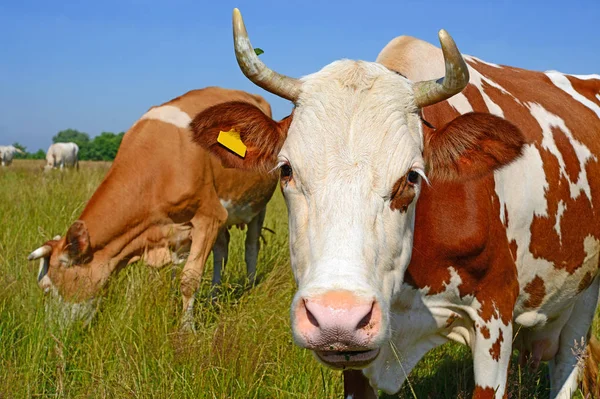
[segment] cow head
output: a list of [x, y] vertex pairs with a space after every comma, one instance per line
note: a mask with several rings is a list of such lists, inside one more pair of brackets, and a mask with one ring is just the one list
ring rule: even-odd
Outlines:
[[95, 312], [96, 306], [96, 295], [110, 274], [107, 264], [91, 265], [92, 257], [89, 235], [84, 221], [75, 221], [64, 237], [56, 236], [34, 251], [28, 256], [28, 260], [40, 259], [40, 265], [37, 280], [40, 288], [51, 298], [46, 307], [49, 316], [63, 325], [77, 319], [89, 321]]
[[240, 137], [249, 150], [243, 159], [217, 145], [215, 137], [219, 130], [228, 130], [237, 123], [229, 103], [210, 111], [219, 117], [198, 118], [207, 121], [201, 129], [208, 133], [197, 136], [202, 145], [221, 158], [226, 165], [242, 168], [279, 169], [282, 190], [288, 207], [291, 262], [298, 288], [291, 307], [292, 330], [296, 343], [315, 352], [319, 360], [334, 368], [363, 368], [372, 362], [390, 336], [391, 307], [398, 296], [411, 257], [416, 204], [423, 185], [430, 179], [460, 180], [478, 177], [514, 159], [520, 154], [524, 138], [517, 128], [503, 119], [487, 114], [469, 114], [459, 117], [432, 133], [423, 133], [420, 108], [443, 101], [462, 90], [468, 84], [468, 70], [452, 38], [444, 30], [439, 33], [446, 64], [446, 76], [435, 81], [413, 82], [377, 63], [346, 60], [334, 62], [315, 73], [300, 79], [287, 77], [267, 68], [254, 53], [238, 9], [234, 13], [234, 42], [237, 59], [244, 74], [256, 84], [271, 92], [294, 102], [296, 107], [290, 119], [253, 131], [241, 131]]

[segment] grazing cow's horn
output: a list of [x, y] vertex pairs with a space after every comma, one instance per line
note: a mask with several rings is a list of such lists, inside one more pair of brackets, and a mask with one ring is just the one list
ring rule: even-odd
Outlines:
[[453, 39], [443, 28], [438, 34], [443, 53], [445, 62], [445, 77], [435, 80], [416, 82], [413, 86], [416, 104], [420, 108], [431, 105], [445, 100], [460, 92], [465, 88], [469, 81], [469, 72], [467, 66], [460, 53]]
[[52, 251], [52, 247], [49, 245], [43, 245], [29, 254], [28, 258], [29, 261], [38, 259], [50, 255]]
[[240, 67], [245, 76], [258, 86], [272, 93], [288, 100], [295, 101], [299, 96], [301, 84], [299, 80], [278, 73], [268, 68], [257, 56], [250, 42], [240, 11], [236, 7], [233, 12], [233, 23], [234, 45], [237, 60]]

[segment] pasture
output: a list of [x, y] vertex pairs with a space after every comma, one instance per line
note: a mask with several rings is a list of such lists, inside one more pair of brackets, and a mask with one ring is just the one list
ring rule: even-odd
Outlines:
[[[294, 345], [289, 328], [289, 306], [295, 287], [289, 263], [286, 208], [278, 189], [269, 205], [265, 225], [276, 233], [263, 232], [267, 242], [261, 249], [258, 266], [258, 284], [250, 290], [246, 285], [242, 232], [232, 228], [230, 260], [223, 276], [223, 285], [216, 301], [212, 302], [209, 292], [213, 264], [209, 258], [195, 310], [197, 334], [184, 336], [177, 332], [182, 309], [178, 280], [171, 281], [171, 267], [158, 270], [146, 267], [140, 262], [133, 264], [111, 280], [97, 314], [90, 326], [77, 324], [64, 331], [45, 318], [43, 296], [36, 283], [38, 263], [25, 260], [28, 253], [56, 234], [63, 234], [78, 215], [108, 169], [109, 163], [81, 162], [80, 171], [41, 173], [42, 161], [17, 161], [11, 166], [0, 171], [0, 398], [51, 397], [84, 398], [187, 398], [340, 398], [342, 391], [341, 374], [321, 366], [309, 352]], [[398, 398], [468, 398], [473, 387], [471, 358], [468, 349], [455, 344], [448, 344], [426, 355], [409, 377]], [[521, 371], [514, 355], [509, 380], [511, 398], [546, 398], [548, 389], [544, 365], [538, 373]]]

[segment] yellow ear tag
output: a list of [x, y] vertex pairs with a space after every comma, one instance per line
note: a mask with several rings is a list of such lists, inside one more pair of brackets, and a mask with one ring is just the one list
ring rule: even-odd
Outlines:
[[225, 132], [220, 130], [217, 140], [217, 142], [221, 144], [238, 155], [243, 158], [245, 157], [247, 146], [241, 141], [239, 132], [233, 130]]

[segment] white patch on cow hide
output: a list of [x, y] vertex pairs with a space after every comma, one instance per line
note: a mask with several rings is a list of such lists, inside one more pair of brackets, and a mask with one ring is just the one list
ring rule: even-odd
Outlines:
[[250, 204], [235, 204], [230, 200], [226, 200], [220, 199], [220, 204], [228, 211], [227, 225], [232, 225], [244, 223], [248, 224], [255, 217], [256, 213]]
[[464, 114], [469, 112], [473, 112], [473, 109], [466, 96], [462, 93], [458, 93], [446, 101], [460, 114]]
[[[591, 202], [591, 190], [587, 176], [587, 171], [585, 166], [588, 160], [596, 158], [586, 146], [575, 138], [570, 130], [566, 125], [563, 119], [556, 115], [551, 113], [538, 103], [527, 103], [526, 105], [530, 110], [532, 115], [538, 122], [542, 129], [543, 137], [541, 146], [555, 156], [559, 163], [560, 173], [569, 183], [571, 198], [576, 199], [579, 195], [582, 190]], [[576, 182], [572, 182], [566, 171], [566, 165], [564, 159], [555, 142], [552, 130], [553, 127], [560, 129], [568, 139], [579, 161], [580, 172]]]
[[558, 236], [561, 243], [562, 243], [562, 233], [560, 227], [560, 220], [563, 214], [566, 209], [566, 205], [565, 205], [563, 200], [560, 200], [557, 206], [556, 220], [554, 228], [557, 233]]
[[142, 120], [158, 120], [162, 121], [166, 123], [172, 124], [180, 128], [188, 128], [189, 124], [191, 123], [191, 119], [189, 115], [181, 110], [177, 107], [172, 105], [163, 105], [151, 109], [139, 119]]
[[[500, 217], [503, 223], [506, 224], [505, 209], [508, 214], [509, 227], [525, 227], [529, 229], [534, 216], [547, 216], [547, 205], [545, 193], [549, 186], [543, 168], [543, 162], [539, 150], [532, 144], [524, 146], [523, 154], [520, 158], [495, 172], [496, 193], [500, 202]], [[509, 236], [509, 240], [516, 237]]]
[[[555, 71], [546, 72], [546, 74], [555, 85], [562, 90], [579, 102], [596, 113], [596, 114], [600, 119], [600, 106], [599, 106], [575, 90], [571, 83], [565, 75]], [[596, 75], [596, 79], [600, 79], [600, 76]]]

